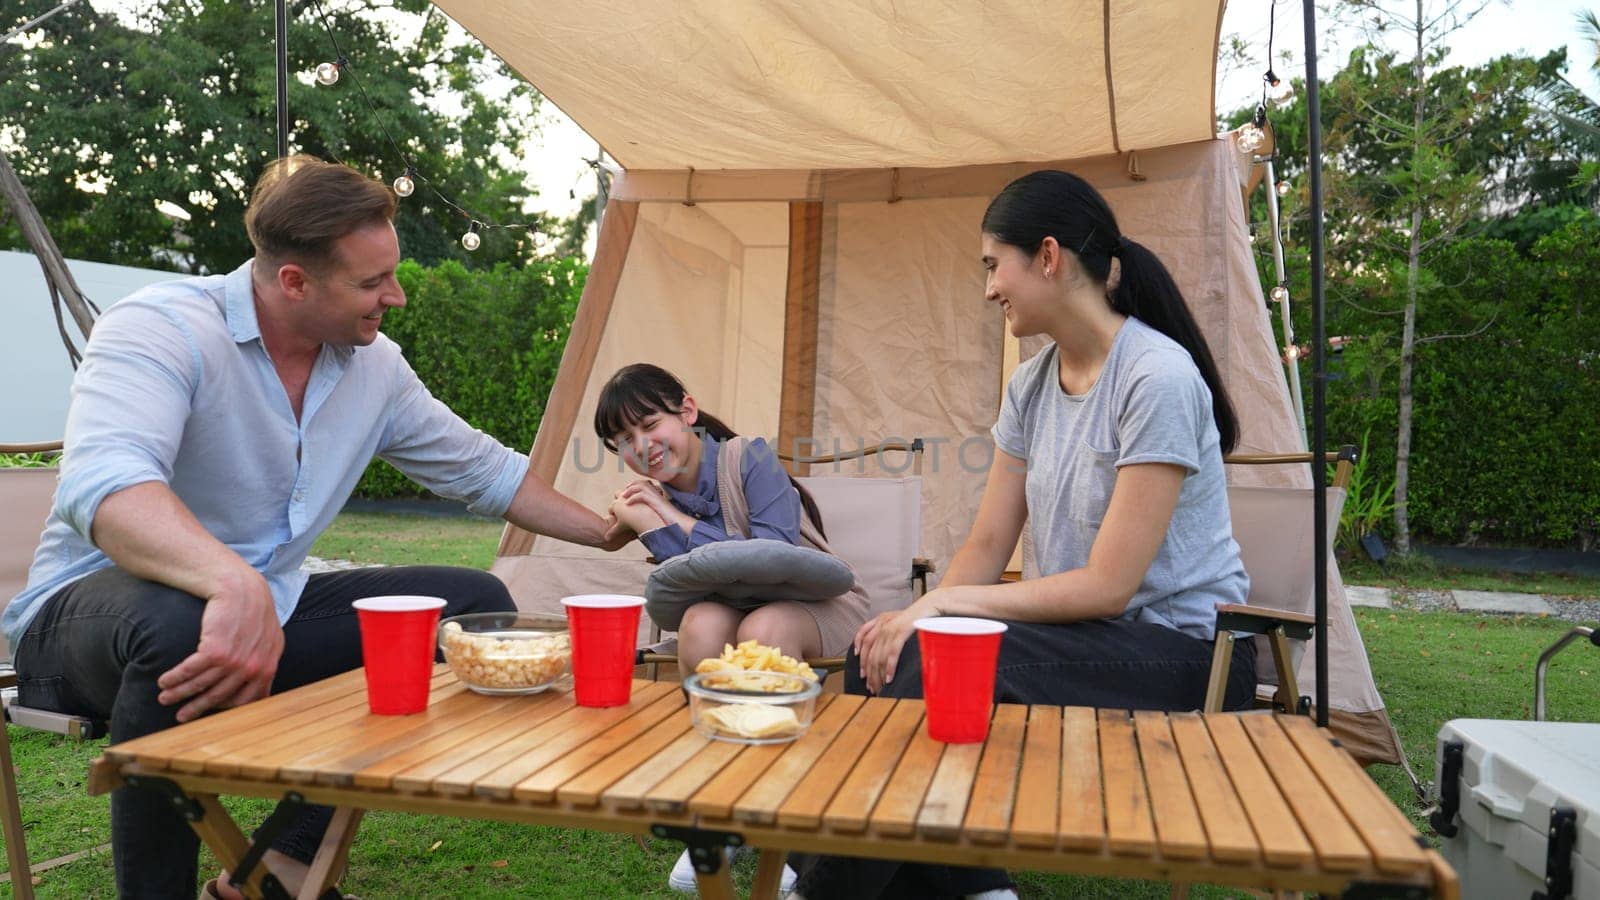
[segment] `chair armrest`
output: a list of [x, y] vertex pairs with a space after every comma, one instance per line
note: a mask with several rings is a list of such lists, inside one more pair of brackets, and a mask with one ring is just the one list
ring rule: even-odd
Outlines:
[[1312, 636], [1316, 619], [1309, 615], [1264, 607], [1235, 604], [1218, 604], [1217, 609], [1217, 630], [1240, 631], [1255, 634], [1265, 634], [1280, 628], [1286, 636], [1298, 640], [1309, 640]]

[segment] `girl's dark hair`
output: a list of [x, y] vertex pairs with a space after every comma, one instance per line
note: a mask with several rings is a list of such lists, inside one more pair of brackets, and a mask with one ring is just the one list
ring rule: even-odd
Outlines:
[[[637, 363], [619, 369], [604, 385], [598, 398], [594, 420], [595, 431], [604, 446], [613, 453], [620, 452], [613, 436], [650, 415], [658, 413], [676, 414], [682, 411], [682, 402], [687, 391], [677, 378], [661, 367], [646, 363]], [[738, 436], [736, 432], [716, 417], [701, 408], [697, 416], [696, 427], [721, 442]], [[820, 512], [809, 492], [790, 475], [789, 480], [799, 494], [805, 513], [821, 535], [826, 536]]]
[[982, 221], [982, 232], [1032, 255], [1037, 253], [1045, 237], [1053, 237], [1065, 252], [1074, 253], [1087, 273], [1098, 281], [1107, 281], [1113, 256], [1122, 259], [1120, 283], [1110, 297], [1111, 308], [1122, 314], [1135, 317], [1182, 345], [1189, 353], [1211, 393], [1214, 418], [1223, 455], [1232, 451], [1239, 438], [1238, 420], [1204, 338], [1167, 268], [1149, 249], [1123, 236], [1105, 199], [1083, 178], [1063, 171], [1046, 170], [1030, 173], [1010, 183], [991, 201]]

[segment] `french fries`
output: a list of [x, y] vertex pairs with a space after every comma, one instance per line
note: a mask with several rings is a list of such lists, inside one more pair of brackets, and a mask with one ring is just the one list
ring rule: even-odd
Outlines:
[[745, 672], [774, 672], [800, 676], [815, 682], [819, 678], [809, 665], [784, 654], [777, 648], [762, 645], [753, 639], [741, 642], [737, 647], [725, 643], [721, 657], [703, 659], [696, 667], [696, 672], [708, 675], [701, 682], [708, 687], [720, 690], [748, 690], [774, 692], [782, 691], [785, 687], [779, 679], [742, 676]]

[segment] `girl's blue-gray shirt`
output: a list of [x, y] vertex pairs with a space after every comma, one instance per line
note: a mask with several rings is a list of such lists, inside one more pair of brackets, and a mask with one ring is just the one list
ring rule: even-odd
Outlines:
[[1181, 467], [1186, 472], [1179, 498], [1158, 552], [1122, 617], [1160, 624], [1209, 641], [1214, 635], [1217, 604], [1246, 602], [1249, 582], [1232, 536], [1219, 436], [1213, 417], [1210, 392], [1185, 348], [1131, 316], [1119, 330], [1098, 379], [1084, 395], [1068, 395], [1059, 384], [1057, 347], [1053, 343], [1020, 366], [1007, 385], [993, 436], [999, 450], [1027, 461], [1026, 498], [1035, 561], [1041, 574], [1049, 575], [1084, 567], [1109, 505], [1118, 469], [1129, 464], [1162, 463]]
[[[743, 456], [741, 480], [749, 509], [751, 537], [781, 540], [791, 544], [800, 544], [799, 521], [803, 512], [799, 495], [769, 445], [762, 438], [753, 438]], [[668, 498], [674, 506], [699, 520], [688, 535], [675, 525], [661, 527], [640, 535], [640, 540], [657, 560], [664, 560], [708, 543], [743, 539], [725, 532], [717, 491], [717, 476], [720, 441], [708, 434], [702, 437], [702, 456], [695, 492], [685, 492], [663, 483]]]

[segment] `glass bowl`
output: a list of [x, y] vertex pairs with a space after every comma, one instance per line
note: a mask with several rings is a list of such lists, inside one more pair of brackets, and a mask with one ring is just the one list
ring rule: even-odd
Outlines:
[[715, 740], [752, 745], [781, 743], [795, 740], [805, 733], [811, 723], [820, 689], [820, 683], [799, 675], [769, 671], [725, 671], [692, 674], [682, 683], [689, 698], [691, 722], [700, 733]]
[[460, 680], [475, 692], [492, 695], [531, 694], [546, 689], [569, 671], [571, 659], [571, 644], [564, 620], [515, 612], [491, 612], [460, 615], [444, 619], [439, 626], [439, 644], [446, 661]]

